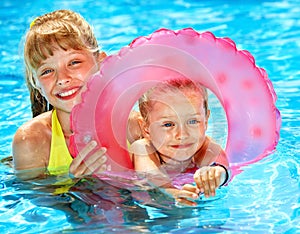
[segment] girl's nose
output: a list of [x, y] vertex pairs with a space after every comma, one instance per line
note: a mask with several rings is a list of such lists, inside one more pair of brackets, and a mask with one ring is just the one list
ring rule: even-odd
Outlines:
[[61, 85], [60, 86], [68, 84], [71, 80], [72, 78], [71, 74], [66, 70], [68, 69], [60, 69], [59, 73], [58, 71], [57, 80], [57, 85]]

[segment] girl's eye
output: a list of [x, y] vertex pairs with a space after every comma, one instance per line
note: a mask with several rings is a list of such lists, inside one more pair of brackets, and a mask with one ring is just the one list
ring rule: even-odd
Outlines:
[[44, 76], [49, 74], [54, 70], [51, 69], [48, 69], [44, 70], [41, 74], [41, 76]]
[[171, 122], [166, 122], [168, 123], [165, 123], [161, 126], [166, 127], [171, 127], [175, 126], [175, 124]]

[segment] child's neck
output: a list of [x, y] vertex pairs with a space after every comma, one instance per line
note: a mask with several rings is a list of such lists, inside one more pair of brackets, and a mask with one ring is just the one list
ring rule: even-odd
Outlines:
[[158, 151], [159, 157], [163, 163], [172, 164], [183, 164], [191, 162], [192, 159], [194, 155], [193, 155], [190, 157], [184, 160], [178, 160], [172, 157], [166, 155], [160, 154]]
[[71, 131], [70, 114], [70, 113], [58, 110], [56, 110], [57, 112], [57, 116], [59, 121], [64, 135], [67, 140], [70, 136], [71, 136], [73, 132]]
[[194, 165], [194, 161], [193, 159], [194, 155], [184, 160], [178, 160], [174, 158], [161, 154], [158, 152], [157, 151], [160, 162], [160, 163], [165, 169], [168, 173], [172, 173], [177, 172], [175, 173], [180, 173], [186, 170], [187, 168], [195, 166]]

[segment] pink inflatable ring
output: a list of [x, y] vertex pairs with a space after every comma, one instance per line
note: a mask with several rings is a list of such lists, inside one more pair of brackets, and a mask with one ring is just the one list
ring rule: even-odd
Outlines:
[[195, 81], [200, 82], [215, 94], [224, 108], [226, 114], [228, 127], [228, 136], [225, 150], [228, 156], [232, 168], [237, 168], [261, 159], [273, 151], [278, 142], [281, 119], [280, 114], [275, 106], [276, 96], [272, 84], [268, 78], [265, 70], [256, 66], [254, 59], [249, 52], [237, 49], [235, 43], [227, 38], [217, 38], [210, 32], [199, 33], [190, 28], [175, 31], [164, 29], [156, 31], [148, 37], [138, 37], [129, 46], [122, 48], [118, 54], [109, 56], [103, 63], [100, 71], [89, 80], [86, 91], [82, 96], [82, 102], [73, 108], [71, 121], [74, 131], [73, 146], [77, 152], [81, 150], [89, 140], [94, 139], [102, 146], [107, 147], [107, 153], [112, 170], [118, 172], [126, 171], [133, 168], [127, 149], [126, 133], [128, 117], [131, 110], [135, 103], [142, 94], [157, 83], [171, 78], [178, 74]]

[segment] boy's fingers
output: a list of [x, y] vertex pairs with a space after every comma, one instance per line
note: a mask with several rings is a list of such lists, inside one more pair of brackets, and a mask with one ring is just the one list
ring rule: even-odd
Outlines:
[[191, 206], [196, 206], [197, 204], [197, 203], [184, 198], [177, 198], [176, 201], [177, 205], [179, 202], [179, 204]]
[[199, 193], [200, 192], [198, 188], [195, 186], [191, 184], [185, 184], [182, 188], [182, 190], [184, 190], [195, 193]]
[[208, 172], [209, 181], [208, 179], [209, 185], [209, 191], [212, 196], [215, 196], [215, 190], [216, 186], [215, 177], [215, 170], [213, 169]]
[[218, 170], [216, 170], [215, 174], [216, 180], [215, 178], [216, 183], [216, 187], [219, 187], [221, 183], [221, 175], [222, 173]]
[[203, 193], [203, 186], [200, 173], [200, 169], [199, 169], [195, 172], [194, 176], [194, 180], [198, 189], [200, 189], [200, 192]]
[[207, 197], [209, 197], [210, 193], [210, 186], [209, 182], [210, 182], [207, 173], [206, 175], [202, 177], [202, 182], [204, 186], [204, 195]]
[[192, 192], [186, 190], [182, 190], [177, 194], [177, 198], [186, 198], [195, 199], [199, 198], [198, 194], [194, 192], [190, 191]]

